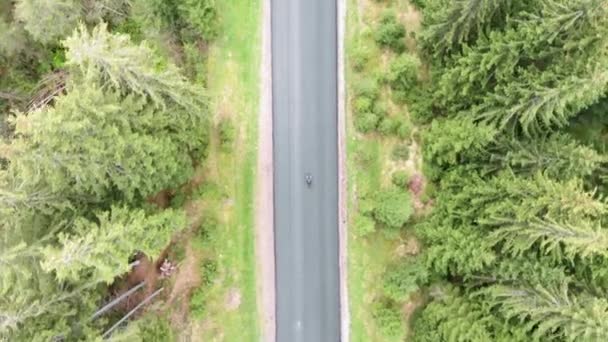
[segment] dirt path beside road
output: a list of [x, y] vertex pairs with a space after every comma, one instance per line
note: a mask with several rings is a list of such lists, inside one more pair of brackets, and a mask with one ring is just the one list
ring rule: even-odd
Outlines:
[[258, 124], [258, 158], [256, 188], [256, 215], [255, 219], [256, 233], [256, 240], [257, 276], [258, 307], [262, 333], [262, 341], [269, 342], [274, 342], [276, 338], [275, 307], [275, 267], [273, 205], [273, 171], [272, 106], [272, 68], [271, 45], [271, 25], [270, 0], [262, 0], [262, 56], [260, 70], [260, 108]]

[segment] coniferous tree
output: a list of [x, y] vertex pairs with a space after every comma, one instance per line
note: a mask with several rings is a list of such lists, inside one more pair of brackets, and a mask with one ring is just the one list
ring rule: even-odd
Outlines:
[[490, 157], [489, 164], [483, 167], [488, 172], [510, 168], [517, 174], [524, 175], [532, 175], [539, 172], [555, 180], [566, 180], [587, 177], [599, 170], [606, 161], [606, 157], [591, 148], [576, 142], [572, 136], [564, 134], [555, 134], [546, 138], [529, 139], [523, 140], [508, 138], [490, 149]]
[[[15, 123], [16, 138], [4, 149], [8, 151], [10, 163], [9, 172], [18, 175], [20, 179], [32, 185], [31, 189], [41, 186], [45, 187], [53, 194], [63, 194], [70, 198], [86, 202], [98, 202], [116, 190], [127, 200], [145, 197], [164, 189], [184, 182], [192, 171], [192, 163], [188, 155], [189, 148], [179, 143], [184, 137], [175, 139], [170, 129], [174, 124], [169, 122], [174, 114], [155, 110], [140, 99], [129, 96], [123, 98], [115, 92], [105, 92], [89, 85], [82, 85], [71, 90], [68, 94], [57, 99], [55, 105], [17, 116]], [[179, 125], [184, 123], [174, 122]]]
[[77, 25], [82, 9], [80, 1], [76, 0], [59, 0], [55, 1], [37, 0], [18, 0], [15, 6], [15, 12], [16, 18], [24, 23], [24, 27], [34, 39], [42, 43], [51, 43], [67, 36]]
[[96, 223], [83, 218], [77, 219], [74, 223], [73, 234], [58, 233], [59, 246], [47, 246], [42, 252], [43, 256], [42, 269], [48, 272], [54, 272], [58, 281], [70, 280], [76, 282], [88, 279], [88, 281], [112, 283], [115, 278], [129, 270], [129, 260], [138, 250], [153, 259], [169, 244], [172, 234], [185, 227], [185, 214], [178, 211], [166, 210], [158, 214], [148, 216], [141, 210], [113, 207], [111, 211], [98, 214]]
[[573, 223], [557, 222], [549, 218], [533, 219], [526, 222], [511, 221], [507, 219], [503, 220], [495, 219], [488, 222], [497, 225], [498, 229], [493, 232], [489, 239], [499, 246], [502, 251], [519, 257], [525, 252], [538, 246], [541, 252], [557, 258], [565, 257], [573, 261], [576, 257], [589, 258], [596, 256], [608, 257], [608, 232], [597, 224], [594, 228], [590, 222], [580, 221]]
[[143, 43], [137, 46], [132, 43], [128, 35], [116, 34], [109, 33], [106, 24], [100, 24], [90, 32], [82, 25], [74, 34], [65, 40], [64, 45], [68, 50], [66, 54], [68, 64], [77, 67], [86, 81], [98, 81], [102, 87], [108, 85], [124, 93], [133, 93], [148, 98], [156, 105], [164, 108], [171, 104], [175, 104], [187, 110], [186, 114], [194, 121], [206, 107], [206, 97], [203, 90], [187, 81], [173, 64], [161, 65], [159, 61], [149, 57], [154, 56], [153, 51]]
[[523, 287], [495, 286], [487, 290], [496, 305], [499, 305], [501, 312], [508, 318], [516, 318], [521, 322], [521, 326], [533, 335], [535, 339], [543, 339], [550, 335], [554, 340], [561, 339], [568, 341], [601, 341], [608, 339], [608, 303], [605, 299], [586, 295], [573, 295], [566, 284], [561, 284], [557, 286], [544, 286], [540, 285]]
[[[601, 75], [603, 69], [594, 66], [605, 65], [608, 22], [607, 11], [601, 0], [572, 0], [563, 4], [554, 0], [544, 1], [539, 11], [530, 11], [523, 14], [504, 32], [494, 31], [470, 47], [441, 73], [436, 98], [453, 111], [465, 110], [481, 105], [476, 111], [477, 115], [491, 116], [494, 110], [507, 112], [494, 114], [499, 118], [498, 123], [524, 117], [522, 124], [526, 126], [533, 124], [537, 118], [544, 123], [558, 121], [563, 114], [558, 112], [552, 120], [551, 109], [561, 110], [554, 93], [566, 94], [565, 89], [574, 89], [588, 80], [592, 80], [594, 89], [603, 88], [606, 81], [603, 75], [594, 76], [598, 71]], [[578, 92], [562, 103], [573, 104], [580, 109], [596, 100], [592, 95], [598, 92], [594, 90], [590, 95]]]
[[434, 1], [425, 12], [425, 29], [421, 38], [423, 44], [436, 55], [440, 57], [456, 51], [463, 45], [473, 41], [487, 30], [490, 26], [496, 26], [497, 22], [504, 22], [507, 16], [511, 13], [514, 6], [513, 2], [522, 2], [515, 0], [457, 0], [448, 2]]

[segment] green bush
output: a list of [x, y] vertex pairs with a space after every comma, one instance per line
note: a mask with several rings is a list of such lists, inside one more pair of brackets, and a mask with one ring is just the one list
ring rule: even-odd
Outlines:
[[408, 221], [413, 213], [413, 209], [409, 192], [395, 189], [379, 191], [376, 195], [375, 198], [376, 205], [373, 214], [376, 221], [382, 224], [387, 228], [391, 230], [399, 230]]
[[405, 144], [401, 144], [394, 146], [392, 152], [391, 151], [391, 156], [393, 160], [397, 161], [402, 160], [400, 161], [405, 161], [409, 159], [410, 148], [409, 145]]
[[370, 60], [372, 55], [372, 51], [370, 47], [362, 42], [360, 42], [354, 46], [350, 54], [350, 61], [352, 68], [356, 71], [362, 71]]
[[378, 132], [383, 135], [388, 136], [394, 134], [396, 131], [398, 123], [394, 119], [387, 117], [386, 117], [382, 119], [378, 125]]
[[214, 260], [205, 260], [202, 265], [201, 268], [201, 281], [203, 286], [207, 286], [207, 287], [211, 285], [216, 277], [217, 277], [218, 269], [218, 265], [216, 261]]
[[354, 155], [357, 165], [363, 168], [368, 167], [377, 157], [376, 150], [372, 147], [368, 145], [364, 144], [359, 144], [355, 146], [355, 150]]
[[385, 299], [373, 304], [372, 310], [372, 314], [376, 323], [383, 335], [393, 338], [401, 338], [405, 333], [405, 325], [402, 317], [402, 313], [399, 304], [391, 300]]
[[207, 297], [207, 289], [203, 287], [199, 287], [199, 288], [195, 290], [190, 299], [189, 306], [190, 310], [190, 314], [196, 319], [202, 319], [206, 313]]
[[183, 191], [182, 190], [178, 190], [173, 196], [171, 199], [170, 206], [175, 209], [183, 208], [186, 202], [189, 198], [189, 196]]
[[404, 39], [406, 35], [405, 27], [398, 20], [394, 11], [387, 11], [380, 20], [380, 24], [375, 33], [374, 34], [374, 39], [378, 45], [384, 48], [388, 48], [396, 52], [401, 52], [405, 50], [405, 43]]
[[193, 197], [196, 199], [200, 199], [202, 198], [220, 200], [226, 197], [226, 193], [222, 187], [214, 182], [208, 181], [201, 184], [194, 190]]
[[176, 341], [176, 339], [173, 331], [168, 320], [164, 318], [160, 318], [159, 316], [150, 314], [146, 316], [140, 320], [136, 321], [137, 326], [139, 331], [138, 337], [144, 342], [171, 342]]
[[355, 83], [353, 87], [353, 93], [355, 97], [360, 97], [364, 96], [369, 98], [373, 100], [373, 101], [377, 100], [380, 94], [380, 90], [378, 82], [376, 79], [369, 77], [361, 80]]
[[376, 101], [374, 104], [372, 111], [375, 114], [380, 118], [384, 118], [388, 116], [388, 107], [386, 102], [382, 101]]
[[355, 231], [357, 236], [361, 236], [362, 237], [370, 234], [374, 232], [375, 232], [375, 221], [371, 218], [365, 215], [359, 215], [357, 216], [356, 216], [354, 225]]
[[216, 231], [219, 224], [218, 219], [211, 215], [204, 218], [201, 224], [196, 232], [197, 234], [193, 241], [193, 245], [196, 249], [200, 250], [204, 250], [212, 244], [214, 235]]
[[364, 133], [368, 133], [375, 130], [378, 125], [379, 119], [377, 115], [372, 113], [366, 113], [359, 115], [355, 116], [354, 120], [354, 124], [358, 131]]
[[236, 130], [234, 125], [232, 121], [228, 118], [223, 118], [220, 122], [218, 127], [220, 142], [221, 147], [225, 150], [230, 150], [234, 142], [236, 135]]
[[355, 99], [353, 103], [353, 109], [355, 114], [359, 115], [372, 112], [373, 107], [374, 103], [374, 100], [368, 97], [364, 96], [360, 96]]
[[180, 0], [178, 7], [181, 15], [189, 28], [194, 29], [197, 34], [206, 41], [210, 41], [217, 37], [219, 30], [219, 22], [217, 6], [215, 0]]
[[428, 281], [429, 273], [422, 263], [417, 260], [421, 259], [407, 259], [391, 266], [389, 266], [384, 275], [384, 280], [383, 289], [385, 295], [395, 301], [400, 302], [407, 300], [410, 295], [420, 289], [420, 287], [426, 285]]
[[207, 83], [207, 69], [206, 56], [200, 45], [196, 43], [184, 43], [183, 49], [184, 55], [184, 61], [183, 68], [186, 75], [189, 79], [206, 87]]
[[391, 180], [394, 185], [400, 188], [404, 188], [408, 186], [410, 178], [410, 176], [408, 172], [403, 170], [399, 170], [392, 173]]
[[425, 9], [426, 5], [429, 0], [410, 0], [410, 1], [413, 5], [419, 9]]
[[395, 132], [398, 137], [404, 140], [409, 140], [409, 139], [411, 135], [411, 125], [408, 119], [406, 118], [401, 118], [397, 120]]
[[415, 86], [417, 82], [417, 77], [421, 64], [420, 60], [417, 56], [410, 54], [402, 54], [391, 63], [388, 74], [386, 76], [386, 80], [392, 89], [396, 92], [399, 97], [404, 95], [399, 93], [407, 92]]
[[375, 204], [372, 198], [364, 198], [359, 201], [359, 206], [358, 208], [359, 212], [363, 215], [368, 215], [366, 216], [373, 215], [373, 213], [375, 208]]

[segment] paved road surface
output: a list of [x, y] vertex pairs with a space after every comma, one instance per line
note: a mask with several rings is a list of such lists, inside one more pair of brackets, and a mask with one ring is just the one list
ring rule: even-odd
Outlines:
[[[337, 80], [337, 10], [335, 0], [272, 0], [273, 111], [274, 151], [274, 180], [277, 334], [277, 342], [336, 342], [340, 340], [338, 218]], [[308, 187], [305, 181], [307, 172], [313, 176], [312, 186]]]

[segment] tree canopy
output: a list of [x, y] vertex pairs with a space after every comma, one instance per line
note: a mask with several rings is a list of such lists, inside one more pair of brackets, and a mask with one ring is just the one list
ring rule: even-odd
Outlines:
[[435, 185], [433, 208], [412, 230], [425, 246], [420, 255], [408, 257], [388, 270], [385, 279], [385, 294], [394, 300], [403, 301], [416, 291], [429, 298], [412, 321], [414, 341], [599, 341], [608, 338], [608, 308], [605, 298], [608, 288], [607, 258], [608, 230], [605, 226], [606, 212], [606, 123], [604, 119], [608, 94], [608, 2], [602, 0], [485, 1], [475, 0], [450, 1], [427, 0], [425, 6], [420, 51], [431, 69], [431, 78], [426, 85], [436, 104], [432, 112], [423, 114], [431, 120], [422, 128], [422, 147], [427, 176]]

